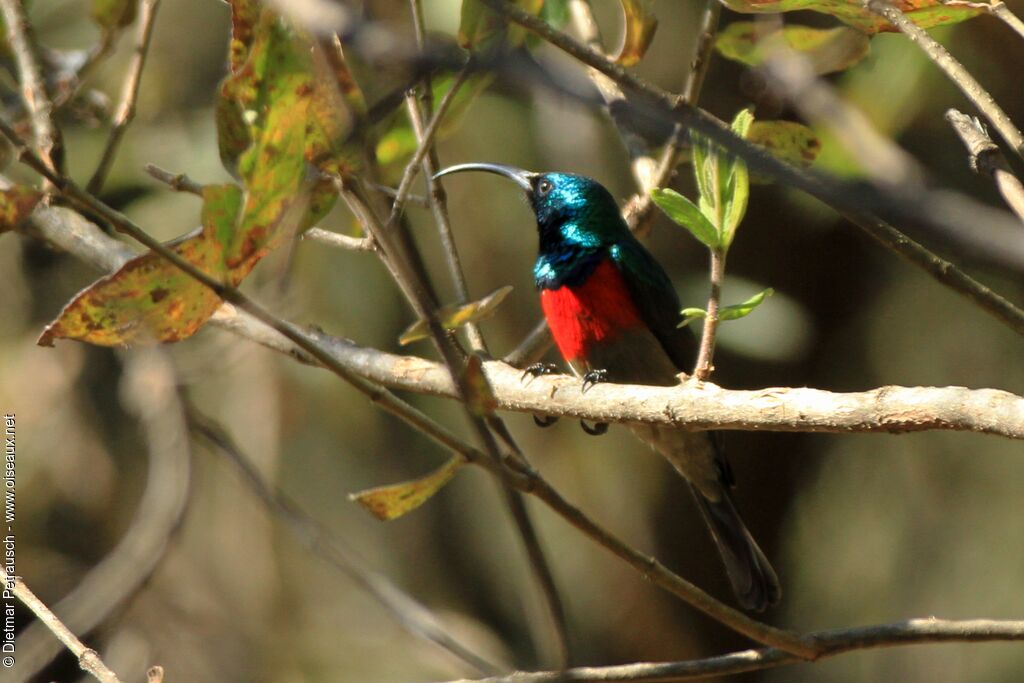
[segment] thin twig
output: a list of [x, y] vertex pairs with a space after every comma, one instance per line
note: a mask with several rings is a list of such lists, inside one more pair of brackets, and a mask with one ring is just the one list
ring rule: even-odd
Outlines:
[[222, 426], [212, 421], [193, 406], [188, 404], [187, 416], [190, 429], [208, 442], [234, 466], [249, 489], [267, 509], [284, 522], [297, 540], [315, 555], [320, 557], [348, 577], [375, 599], [404, 627], [413, 634], [440, 647], [478, 672], [494, 676], [504, 668], [477, 654], [445, 629], [428, 608], [403, 591], [385, 576], [375, 571], [341, 538], [326, 529], [288, 497], [265, 479]]
[[137, 40], [123, 87], [121, 98], [113, 124], [100, 160], [86, 187], [87, 191], [93, 194], [99, 194], [104, 184], [117, 153], [118, 148], [129, 125], [134, 118], [136, 111], [136, 104], [145, 63], [152, 37], [154, 21], [161, 0], [141, 0]]
[[962, 92], [987, 119], [1016, 153], [1024, 159], [1024, 136], [990, 94], [945, 48], [911, 20], [898, 8], [887, 0], [864, 0], [866, 9], [884, 18], [917, 45], [929, 58]]
[[[424, 126], [424, 112], [430, 114], [432, 107], [432, 89], [430, 77], [427, 73], [421, 86], [423, 111], [414, 93], [407, 95], [408, 112], [419, 144], [428, 148], [422, 162], [432, 209], [449, 270], [459, 303], [469, 301], [469, 293], [449, 220], [446, 195], [440, 180], [433, 178], [439, 168], [437, 151]], [[550, 566], [521, 494], [507, 485], [502, 484], [506, 501], [526, 550], [532, 571], [543, 596], [545, 605], [553, 627], [555, 645], [560, 669], [570, 665], [569, 638], [564, 606]], [[491, 415], [486, 423], [469, 411], [469, 416], [493, 458], [497, 459], [501, 456], [492, 440], [488, 424], [497, 430], [520, 459], [525, 457], [499, 416]], [[410, 0], [418, 49], [422, 52], [426, 46], [425, 25], [421, 0]], [[475, 321], [465, 327], [471, 347], [476, 353], [487, 354], [487, 344]], [[541, 634], [534, 638], [541, 644], [548, 642]], [[454, 373], [456, 369], [448, 355], [449, 368]], [[451, 88], [461, 87], [465, 81], [456, 81]], [[447, 340], [436, 338], [443, 345]]]
[[2, 565], [0, 565], [0, 580], [5, 590], [11, 591], [22, 603], [26, 605], [47, 628], [55, 636], [62, 642], [69, 651], [77, 657], [81, 669], [103, 683], [120, 683], [120, 679], [104, 663], [97, 652], [84, 645], [73, 632], [68, 629], [61, 621], [27, 586], [20, 577], [13, 577], [8, 574]]
[[978, 10], [992, 15], [1004, 21], [1019, 37], [1024, 38], [1024, 22], [1011, 11], [1002, 0], [993, 0], [990, 2], [972, 2], [965, 0], [940, 0], [944, 5], [952, 7], [963, 7]]
[[968, 150], [970, 166], [975, 172], [990, 176], [994, 180], [999, 191], [1007, 205], [1024, 221], [1024, 184], [1014, 175], [999, 148], [990, 138], [984, 127], [978, 119], [969, 117], [955, 109], [949, 109], [945, 116]]
[[[920, 193], [916, 196], [897, 196], [887, 189], [868, 185], [859, 185], [854, 192], [849, 184], [824, 176], [803, 171], [783, 162], [765, 150], [734, 135], [725, 124], [674, 96], [644, 81], [558, 30], [504, 0], [483, 0], [488, 6], [586, 64], [599, 69], [622, 85], [642, 93], [673, 120], [695, 129], [745, 161], [750, 169], [800, 189], [828, 204], [887, 248], [927, 272], [930, 276], [966, 297], [1018, 333], [1024, 335], [1024, 311], [871, 213], [870, 209], [884, 208], [887, 213], [930, 225], [954, 233], [960, 232], [961, 224], [967, 224], [967, 212], [974, 214], [971, 224], [977, 223], [979, 215], [987, 214], [986, 219], [1005, 227], [1007, 220], [992, 214], [991, 210], [963, 201], [943, 202], [927, 193]], [[1004, 245], [1004, 250], [1013, 251], [1015, 245]]]
[[144, 168], [147, 173], [157, 180], [166, 184], [173, 190], [177, 192], [184, 192], [202, 196], [203, 190], [202, 185], [196, 182], [183, 173], [174, 174], [152, 163], [147, 163]]
[[22, 0], [0, 0], [0, 5], [7, 31], [7, 38], [16, 59], [23, 99], [30, 114], [35, 145], [50, 171], [63, 172], [61, 134], [54, 121], [54, 107], [46, 88], [46, 81], [41, 69], [38, 48], [36, 44], [33, 29], [27, 18]]
[[[123, 382], [127, 409], [137, 414], [145, 439], [148, 462], [145, 488], [129, 528], [114, 548], [82, 578], [71, 592], [53, 606], [69, 628], [79, 633], [89, 633], [142, 589], [159, 566], [187, 510], [190, 490], [190, 448], [181, 404], [176, 390], [177, 377], [167, 353], [157, 348], [144, 348], [126, 355]], [[29, 680], [60, 652], [41, 624], [32, 624], [18, 638], [18, 671]]]
[[710, 267], [709, 271], [710, 287], [709, 298], [703, 325], [703, 329], [697, 358], [693, 374], [699, 380], [706, 381], [710, 376], [714, 368], [713, 361], [717, 329], [719, 321], [719, 307], [726, 260], [726, 252], [724, 248], [711, 248], [710, 253]]
[[[798, 658], [773, 648], [740, 651], [709, 658], [674, 662], [638, 663], [599, 667], [581, 667], [562, 672], [518, 672], [510, 675], [473, 681], [464, 680], [450, 683], [556, 683], [567, 681], [612, 683], [661, 682], [701, 679], [774, 668], [799, 662]], [[1024, 641], [1024, 621], [1007, 621], [981, 619], [957, 621], [928, 618], [894, 623], [811, 633], [810, 637], [823, 646], [821, 659], [860, 650], [934, 643]]]
[[[682, 96], [682, 101], [693, 106], [697, 105], [705, 77], [710, 66], [721, 9], [720, 0], [706, 0]], [[671, 182], [685, 150], [686, 132], [681, 122], [674, 122], [673, 132], [660, 157], [652, 186], [659, 188], [667, 187]], [[624, 216], [632, 231], [641, 233], [646, 230], [654, 214], [654, 206], [650, 192], [638, 194], [628, 203]]]
[[330, 246], [347, 250], [364, 251], [376, 251], [376, 243], [372, 237], [354, 237], [314, 227], [308, 229], [302, 233], [301, 239], [309, 239]]

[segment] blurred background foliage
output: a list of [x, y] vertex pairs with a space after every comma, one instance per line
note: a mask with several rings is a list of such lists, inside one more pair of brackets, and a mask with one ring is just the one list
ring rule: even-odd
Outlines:
[[[1018, 618], [1024, 613], [1024, 468], [1020, 444], [994, 437], [943, 432], [898, 436], [731, 433], [725, 443], [738, 479], [737, 503], [783, 579], [784, 603], [766, 617], [771, 623], [803, 630], [893, 621], [919, 616]], [[419, 511], [384, 525], [347, 500], [349, 492], [421, 475], [447, 455], [327, 373], [306, 367], [214, 329], [168, 348], [186, 390], [202, 411], [222, 424], [265, 475], [479, 650], [523, 668], [537, 665], [531, 627], [544, 615], [513, 527], [490, 475], [467, 470]], [[411, 636], [350, 581], [305, 549], [253, 496], [219, 456], [195, 441], [188, 512], [154, 575], [132, 599], [86, 638], [126, 680], [139, 680], [149, 664], [163, 664], [169, 681], [426, 681], [472, 674], [440, 650]], [[757, 185], [729, 263], [725, 301], [739, 301], [770, 285], [777, 293], [750, 317], [723, 326], [715, 380], [727, 387], [810, 386], [842, 391], [888, 384], [993, 387], [1024, 394], [1024, 356], [1018, 336], [879, 247], [812, 199], [773, 185]], [[64, 341], [51, 350], [34, 345], [41, 329], [96, 272], [19, 234], [0, 237], [0, 409], [18, 415], [18, 571], [48, 604], [61, 599], [117, 542], [131, 523], [146, 484], [147, 444], [122, 383], [129, 353]], [[179, 0], [162, 5], [137, 110], [104, 196], [158, 238], [174, 238], [198, 225], [198, 198], [169, 191], [140, 171], [150, 162], [208, 184], [229, 179], [218, 157], [212, 106], [225, 63], [230, 11], [216, 0]], [[568, 420], [544, 431], [519, 414], [507, 416], [516, 438], [547, 478], [597, 519], [710, 592], [732, 602], [723, 571], [682, 483], [667, 465], [619, 428], [593, 439]], [[568, 607], [576, 663], [600, 664], [692, 658], [747, 647], [749, 643], [658, 590], [542, 508], [531, 506]], [[613, 127], [602, 113], [545, 89], [498, 81], [473, 100], [439, 147], [442, 164], [489, 161], [593, 175], [621, 199], [634, 192], [628, 160]], [[376, 257], [305, 242], [267, 258], [245, 284], [246, 290], [289, 319], [392, 352], [413, 316]], [[829, 77], [847, 99], [927, 166], [932, 183], [1000, 204], [989, 182], [970, 173], [963, 148], [941, 117], [947, 107], [965, 105], [959, 93], [900, 35], [873, 37], [869, 57], [848, 71]], [[505, 354], [540, 317], [529, 270], [536, 250], [532, 218], [518, 193], [491, 176], [464, 176], [447, 182], [455, 233], [474, 296], [511, 284], [515, 289], [484, 329], [495, 355]], [[933, 646], [860, 652], [815, 664], [744, 676], [746, 681], [1019, 680], [1024, 651], [1018, 644]], [[1002, 24], [984, 17], [935, 31], [1018, 122], [1024, 121], [1019, 73], [1024, 47]], [[659, 31], [636, 72], [669, 90], [681, 87], [701, 2], [655, 2]], [[700, 104], [725, 120], [752, 104], [759, 119], [795, 117], [748, 68], [715, 56]], [[706, 253], [689, 235], [661, 217], [648, 242], [676, 281], [684, 306], [704, 306]], [[98, 37], [84, 1], [36, 0], [29, 9], [41, 42], [53, 48], [88, 48]], [[70, 174], [86, 180], [106, 139], [106, 126], [63, 120]], [[429, 212], [412, 207], [407, 214], [445, 301], [452, 298]], [[976, 267], [928, 234], [925, 241], [1016, 302], [1024, 299], [1021, 274]], [[116, 102], [132, 43], [127, 34], [87, 84]], [[363, 10], [398, 35], [413, 40], [406, 2], [368, 0]], [[454, 35], [459, 22], [459, 0], [424, 2], [429, 31]], [[448, 424], [463, 427], [459, 408], [450, 402], [411, 395], [408, 400]], [[610, 46], [621, 29], [619, 3], [597, 2], [594, 9]], [[852, 162], [824, 136], [820, 169], [853, 174]], [[396, 83], [357, 64], [357, 76], [371, 102]], [[74, 659], [64, 654], [38, 680], [77, 680]], [[577, 68], [550, 48], [536, 46], [536, 58], [561, 70]], [[351, 232], [352, 218], [338, 208], [322, 225]], [[683, 171], [676, 187], [693, 197], [692, 174]], [[430, 356], [428, 343], [403, 350]]]

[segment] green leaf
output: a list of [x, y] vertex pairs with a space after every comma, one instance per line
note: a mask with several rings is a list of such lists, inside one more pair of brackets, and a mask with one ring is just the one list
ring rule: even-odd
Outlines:
[[[782, 38], [790, 48], [801, 53], [810, 60], [816, 73], [824, 74], [845, 70], [862, 60], [869, 52], [869, 37], [861, 31], [847, 27], [824, 29], [795, 25], [789, 25], [782, 28]], [[715, 44], [716, 49], [723, 57], [751, 66], [761, 65], [767, 55], [762, 46], [765, 36], [761, 35], [761, 28], [754, 22], [739, 21], [730, 24], [718, 33]]]
[[615, 59], [616, 62], [624, 66], [633, 66], [641, 60], [652, 42], [657, 26], [657, 20], [652, 13], [649, 0], [620, 0], [624, 15], [624, 23], [623, 42]]
[[[831, 15], [865, 33], [872, 34], [882, 31], [897, 30], [883, 18], [868, 10], [862, 0], [722, 0], [723, 4], [731, 10], [742, 13], [775, 13], [802, 10], [808, 10]], [[955, 5], [944, 5], [941, 0], [901, 0], [897, 5], [914, 23], [923, 28], [927, 28], [960, 22], [983, 13], [982, 9], [961, 4]]]
[[757, 121], [752, 124], [746, 136], [748, 141], [763, 147], [775, 156], [792, 165], [804, 168], [811, 166], [821, 150], [821, 142], [810, 128], [797, 122], [778, 120], [774, 121]]
[[656, 205], [673, 221], [686, 229], [703, 244], [712, 249], [719, 248], [719, 237], [718, 232], [701, 210], [688, 199], [670, 188], [660, 189], [656, 188], [651, 190], [651, 196]]
[[130, 25], [134, 22], [139, 0], [92, 0], [90, 10], [91, 17], [101, 28], [104, 32], [113, 33]]
[[[455, 329], [469, 322], [476, 322], [492, 315], [498, 306], [512, 290], [512, 286], [504, 286], [481, 299], [461, 305], [449, 304], [438, 309], [436, 316], [439, 323], [446, 329]], [[415, 323], [405, 330], [399, 338], [399, 343], [403, 345], [429, 337], [429, 329], [425, 321], [420, 320]]]
[[[720, 307], [718, 313], [719, 321], [735, 320], [747, 316], [768, 297], [774, 294], [773, 288], [767, 288], [741, 303]], [[686, 308], [681, 311], [683, 320], [677, 327], [684, 327], [694, 320], [706, 318], [707, 312], [701, 308]]]
[[[724, 221], [721, 226], [721, 240], [726, 249], [731, 244], [736, 230], [744, 217], [748, 203], [749, 195], [749, 179], [747, 167], [744, 161], [731, 155], [725, 154], [726, 160], [723, 165], [725, 177], [723, 195]], [[753, 116], [750, 109], [744, 109], [738, 113], [731, 124], [731, 128], [736, 135], [742, 138], [746, 138], [753, 122]]]
[[31, 187], [22, 185], [16, 185], [8, 189], [0, 191], [0, 233], [17, 229], [22, 221], [29, 217], [44, 195], [39, 191]]
[[[484, 5], [481, 0], [462, 0], [461, 15], [457, 38], [460, 46], [473, 52], [484, 52], [505, 48], [514, 48], [522, 45], [527, 35], [526, 29], [515, 25], [511, 26], [499, 15]], [[513, 0], [515, 5], [534, 16], [539, 15], [544, 5], [544, 0]]]
[[741, 303], [727, 306], [720, 308], [718, 316], [720, 320], [735, 320], [747, 316], [756, 308], [768, 297], [774, 294], [773, 288], [767, 288]]
[[422, 478], [397, 484], [378, 487], [351, 494], [350, 499], [358, 503], [380, 520], [389, 521], [405, 515], [421, 505], [449, 482], [460, 467], [466, 462], [464, 456], [456, 455], [439, 468]]

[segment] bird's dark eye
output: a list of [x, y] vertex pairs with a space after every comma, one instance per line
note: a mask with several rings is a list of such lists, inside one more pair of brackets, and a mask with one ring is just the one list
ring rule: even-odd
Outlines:
[[537, 192], [540, 196], [544, 196], [548, 194], [553, 188], [553, 184], [549, 180], [541, 179], [537, 185]]

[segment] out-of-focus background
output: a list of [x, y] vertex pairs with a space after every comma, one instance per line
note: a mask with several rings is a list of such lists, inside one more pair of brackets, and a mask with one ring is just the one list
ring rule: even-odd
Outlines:
[[[352, 491], [419, 476], [440, 464], [447, 454], [332, 376], [210, 328], [159, 355], [59, 341], [53, 349], [34, 345], [43, 326], [98, 273], [21, 235], [0, 235], [0, 410], [17, 416], [17, 571], [51, 605], [73, 590], [138, 521], [139, 508], [188, 490], [187, 510], [165, 549], [147, 546], [137, 563], [157, 562], [151, 578], [86, 638], [126, 680], [140, 681], [147, 665], [162, 664], [170, 681], [428, 681], [472, 675], [460, 662], [411, 635], [355, 583], [308, 549], [253, 494], [223, 457], [198, 439], [191, 442], [191, 473], [172, 463], [156, 482], [146, 478], [159, 459], [159, 370], [167, 357], [195, 406], [226, 429], [266, 476], [379, 571], [428, 606], [449, 629], [495, 661], [534, 668], [543, 612], [518, 539], [493, 477], [469, 468], [422, 508], [394, 522], [380, 523], [347, 499]], [[730, 433], [725, 442], [738, 479], [737, 504], [781, 576], [785, 598], [766, 618], [772, 624], [805, 631], [930, 616], [1020, 618], [1024, 613], [1024, 454], [1019, 443], [988, 436], [938, 432], [898, 436]], [[1017, 335], [874, 243], [813, 200], [775, 185], [757, 185], [729, 260], [725, 299], [734, 303], [769, 285], [777, 294], [747, 319], [723, 326], [715, 380], [726, 387], [809, 386], [838, 391], [867, 389], [886, 384], [991, 387], [1024, 394], [1024, 349]], [[215, 0], [179, 0], [162, 5], [137, 110], [104, 196], [153, 234], [169, 240], [198, 225], [198, 198], [169, 191], [141, 171], [148, 161], [204, 183], [228, 179], [218, 157], [213, 112], [215, 90], [224, 73], [230, 10]], [[545, 431], [517, 413], [506, 420], [532, 461], [565, 495], [611, 529], [715, 595], [732, 602], [725, 575], [681, 479], [622, 428], [592, 439], [568, 419]], [[699, 657], [747, 647], [749, 643], [656, 588], [540, 506], [529, 504], [566, 603], [575, 663], [593, 665]], [[438, 148], [442, 163], [490, 161], [593, 175], [623, 200], [634, 191], [626, 155], [613, 127], [601, 112], [541, 88], [498, 82], [477, 98]], [[400, 350], [396, 338], [414, 317], [373, 253], [332, 250], [307, 241], [259, 266], [245, 288], [277, 313], [372, 347], [431, 356], [426, 342]], [[1000, 205], [988, 181], [971, 173], [962, 147], [942, 118], [947, 107], [969, 107], [955, 89], [900, 35], [879, 35], [867, 60], [832, 80], [844, 96], [927, 167], [930, 183]], [[516, 190], [496, 177], [464, 175], [448, 181], [455, 235], [474, 295], [512, 284], [514, 292], [483, 328], [496, 356], [508, 352], [540, 317], [530, 272], [535, 246], [532, 217]], [[814, 664], [743, 676], [746, 681], [1019, 680], [1024, 654], [1021, 645], [938, 645], [861, 652]], [[1016, 121], [1024, 122], [1019, 70], [1024, 44], [999, 22], [983, 17], [934, 32], [985, 84]], [[669, 90], [682, 85], [701, 2], [655, 2], [660, 27], [638, 73]], [[700, 104], [724, 120], [751, 103], [760, 119], [793, 117], [750, 72], [715, 55]], [[706, 252], [684, 231], [659, 217], [648, 240], [689, 306], [704, 305]], [[86, 48], [97, 40], [83, 1], [39, 0], [29, 6], [40, 41], [53, 48]], [[86, 180], [106, 139], [107, 127], [68, 122], [64, 129], [71, 174]], [[1022, 274], [977, 266], [932, 235], [913, 233], [1015, 302], [1024, 300]], [[429, 212], [410, 207], [409, 218], [445, 300], [452, 298]], [[130, 54], [130, 31], [87, 84], [116, 101]], [[367, 2], [364, 10], [400, 36], [412, 36], [405, 2]], [[429, 30], [453, 35], [460, 21], [458, 0], [424, 2]], [[458, 407], [449, 401], [408, 396], [409, 401], [455, 429], [465, 430]], [[621, 31], [618, 3], [594, 3], [609, 45]], [[64, 653], [37, 680], [78, 681], [77, 663]], [[850, 174], [850, 161], [826, 140], [819, 168]], [[385, 76], [356, 70], [370, 100], [394, 86]], [[541, 46], [534, 53], [568, 70], [579, 67]], [[345, 231], [352, 219], [338, 209], [323, 225]], [[693, 197], [691, 174], [685, 168], [676, 187]], [[27, 610], [18, 607], [18, 629], [28, 623]]]

